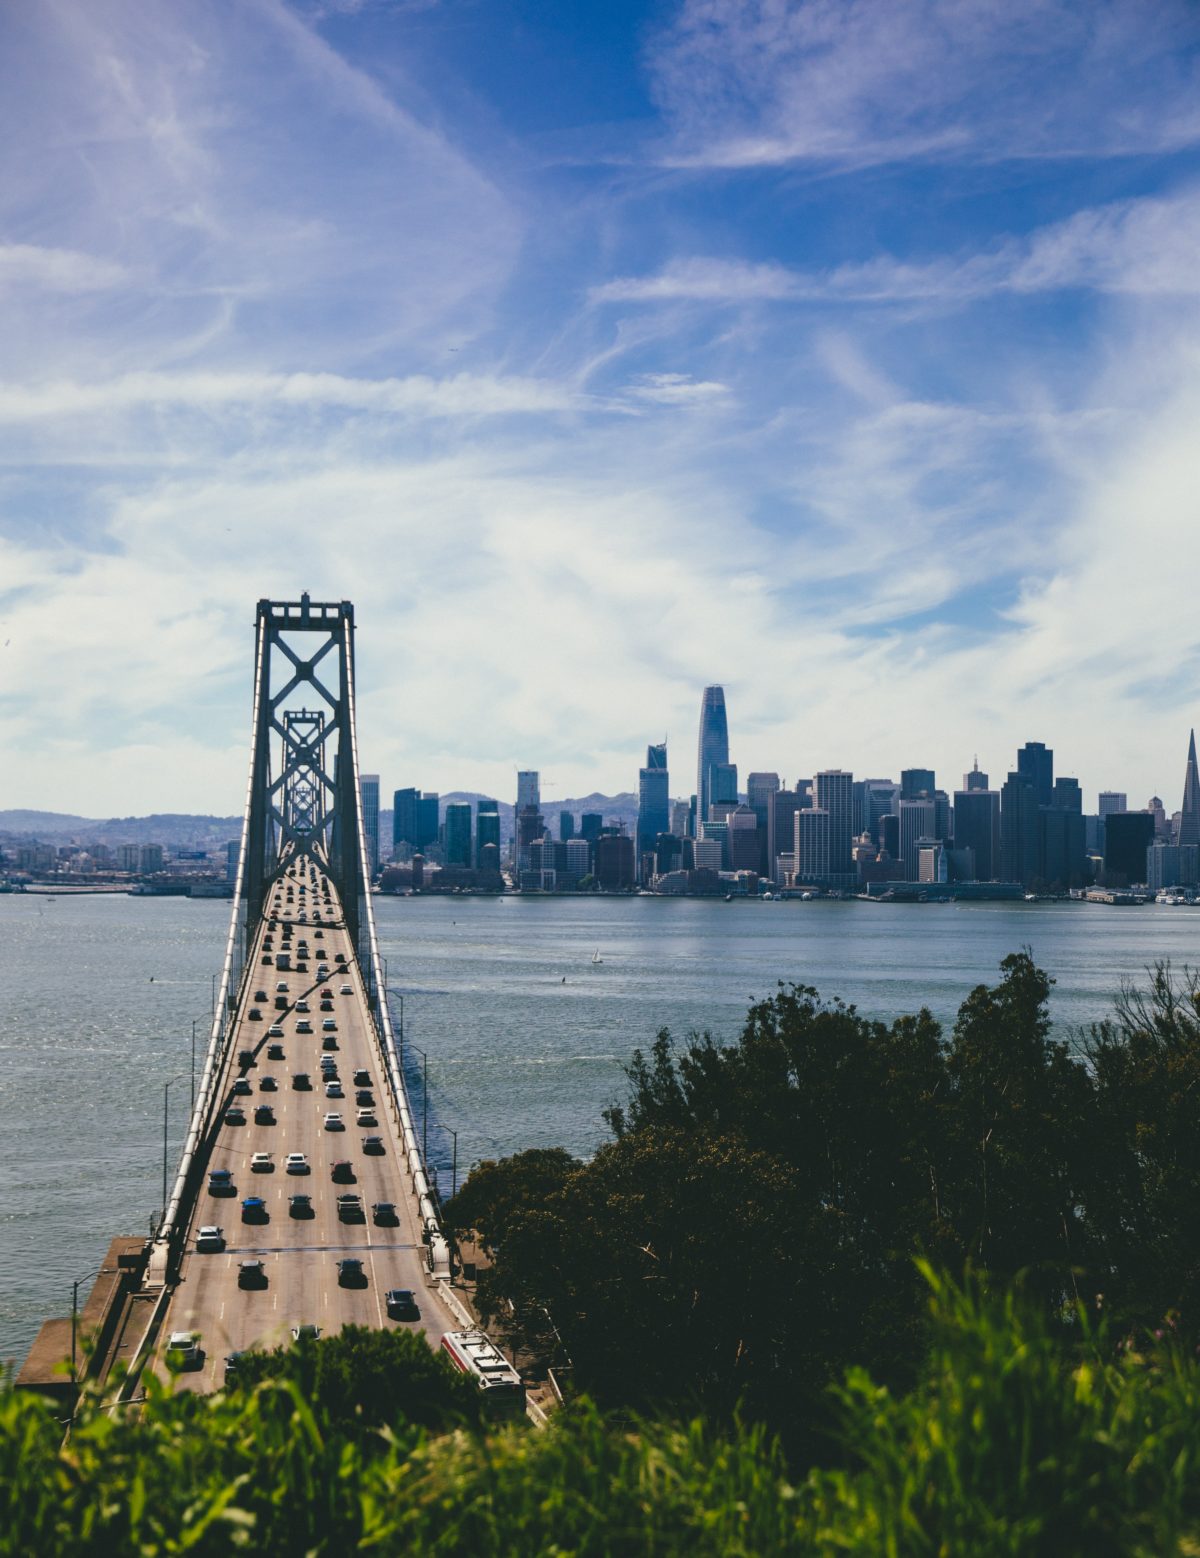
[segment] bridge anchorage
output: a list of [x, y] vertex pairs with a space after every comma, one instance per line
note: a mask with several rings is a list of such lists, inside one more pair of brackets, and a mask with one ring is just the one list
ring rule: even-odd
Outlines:
[[[194, 1336], [196, 1348], [175, 1347], [188, 1366], [177, 1378], [182, 1389], [220, 1386], [230, 1357], [249, 1347], [281, 1345], [304, 1326], [336, 1331], [344, 1323], [421, 1325], [435, 1347], [444, 1333], [473, 1323], [449, 1287], [449, 1252], [411, 1114], [391, 1023], [372, 909], [360, 800], [355, 714], [353, 605], [346, 601], [320, 604], [305, 594], [293, 602], [261, 600], [257, 609], [251, 757], [233, 909], [213, 1024], [178, 1173], [150, 1247], [143, 1292], [156, 1300], [143, 1352], [159, 1365], [171, 1337]], [[412, 1302], [387, 1296], [398, 1290], [411, 1292]]]

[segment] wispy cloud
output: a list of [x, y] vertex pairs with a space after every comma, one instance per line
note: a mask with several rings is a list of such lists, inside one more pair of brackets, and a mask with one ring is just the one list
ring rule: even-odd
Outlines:
[[668, 372], [646, 374], [629, 387], [628, 393], [636, 399], [664, 405], [688, 405], [705, 404], [724, 399], [729, 393], [729, 386], [716, 381], [697, 380], [686, 374]]
[[1200, 195], [1191, 191], [1172, 198], [1133, 200], [1079, 212], [1024, 239], [1007, 239], [982, 252], [945, 256], [928, 261], [905, 261], [886, 255], [813, 273], [778, 265], [692, 257], [672, 261], [655, 275], [615, 278], [594, 288], [589, 296], [595, 303], [688, 301], [737, 304], [755, 302], [857, 303], [934, 302], [951, 305], [1001, 292], [1026, 294], [1076, 288], [1115, 293], [1187, 296], [1200, 295]]
[[127, 268], [116, 262], [68, 249], [25, 244], [0, 244], [0, 290], [39, 289], [53, 292], [80, 293], [99, 291], [115, 287], [129, 280]]
[[1082, 7], [1069, 0], [1010, 0], [1005, 5], [964, 0], [792, 0], [686, 0], [679, 15], [652, 43], [649, 57], [661, 103], [673, 132], [663, 159], [685, 167], [757, 168], [804, 160], [853, 168], [901, 160], [1103, 155], [1156, 152], [1195, 144], [1200, 132], [1194, 56], [1195, 12], [1186, 0], [1162, 0], [1146, 5], [1110, 0]]

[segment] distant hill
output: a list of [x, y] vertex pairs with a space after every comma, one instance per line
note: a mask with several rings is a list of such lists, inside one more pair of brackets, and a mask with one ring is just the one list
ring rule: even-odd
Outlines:
[[27, 809], [0, 810], [0, 836], [68, 843], [103, 843], [111, 847], [123, 843], [159, 843], [190, 848], [217, 847], [241, 836], [242, 818], [184, 814], [157, 814], [141, 817], [98, 819]]

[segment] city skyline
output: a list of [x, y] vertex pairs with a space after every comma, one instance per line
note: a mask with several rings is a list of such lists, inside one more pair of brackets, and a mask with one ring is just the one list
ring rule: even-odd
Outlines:
[[257, 597], [351, 599], [357, 608], [360, 740], [373, 771], [506, 795], [512, 770], [537, 760], [551, 795], [631, 788], [645, 742], [693, 743], [696, 689], [721, 680], [737, 715], [740, 772], [848, 767], [870, 775], [915, 760], [957, 774], [976, 749], [994, 769], [1033, 732], [1065, 754], [1081, 782], [1147, 797], [1165, 786], [1179, 732], [1194, 723], [1200, 329], [1200, 136], [1195, 9], [1184, 0], [1106, 3], [847, 0], [844, 6], [740, 0], [630, 0], [594, 7], [296, 0], [89, 3], [0, 10], [0, 122], [15, 173], [0, 194], [0, 282], [7, 325], [0, 385], [0, 805], [118, 814], [238, 809], [251, 716], [246, 660]]

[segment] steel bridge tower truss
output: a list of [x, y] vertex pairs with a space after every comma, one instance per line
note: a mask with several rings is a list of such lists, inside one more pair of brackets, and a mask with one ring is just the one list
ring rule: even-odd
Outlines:
[[[257, 611], [256, 712], [243, 891], [250, 928], [258, 923], [269, 888], [288, 862], [307, 854], [328, 870], [338, 888], [349, 929], [357, 944], [362, 871], [359, 849], [359, 801], [353, 749], [353, 608], [351, 602], [313, 603], [306, 592], [298, 602], [259, 601]], [[272, 778], [271, 748], [277, 739], [280, 755], [276, 778]]]

